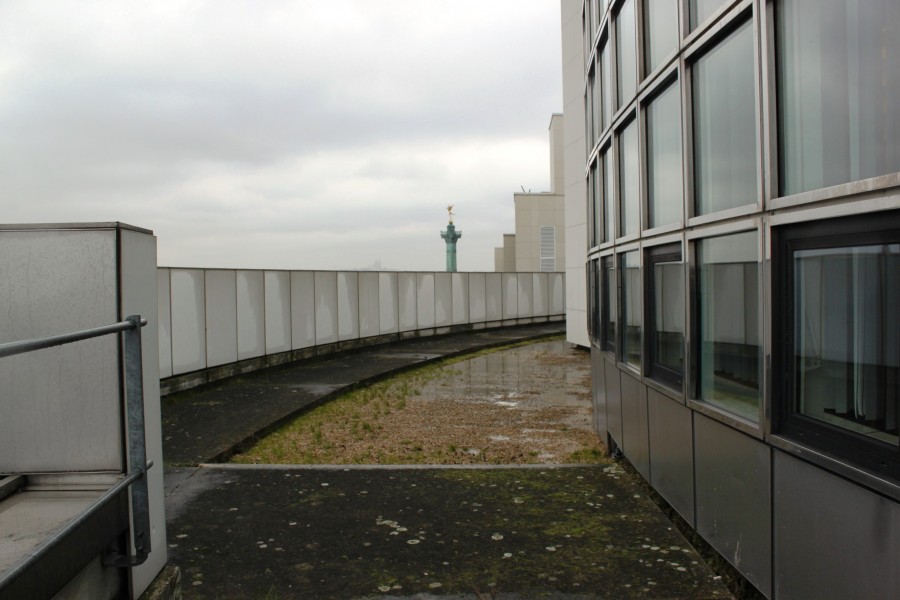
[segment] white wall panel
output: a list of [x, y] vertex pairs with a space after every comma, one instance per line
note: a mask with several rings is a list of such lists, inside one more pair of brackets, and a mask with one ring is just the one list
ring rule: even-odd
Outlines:
[[315, 272], [315, 283], [316, 345], [338, 342], [338, 308], [337, 285], [337, 272]]
[[451, 281], [452, 293], [452, 323], [455, 325], [469, 323], [469, 274], [456, 272], [452, 274]]
[[502, 281], [502, 295], [503, 305], [502, 315], [503, 319], [510, 319], [518, 316], [518, 273], [501, 273]]
[[240, 360], [264, 356], [265, 352], [265, 308], [264, 271], [256, 271], [242, 270], [236, 272], [237, 308], [238, 358]]
[[452, 286], [451, 273], [444, 272], [434, 273], [435, 299], [435, 326], [442, 327], [450, 326], [453, 321], [453, 307]]
[[171, 306], [170, 302], [171, 294], [169, 269], [157, 269], [157, 310], [159, 345], [159, 373], [161, 378], [170, 377], [172, 373], [172, 344], [171, 321]]
[[203, 270], [171, 269], [170, 273], [172, 324], [172, 346], [173, 374], [181, 374], [206, 368], [205, 311], [205, 279]]
[[316, 345], [316, 316], [315, 273], [308, 271], [301, 272], [296, 271], [291, 273], [291, 313], [292, 335], [292, 348], [297, 349], [310, 347]]
[[487, 318], [486, 297], [486, 273], [470, 273], [468, 279], [468, 293], [469, 315], [469, 322], [474, 323], [484, 322]]
[[533, 273], [533, 284], [532, 307], [534, 316], [547, 316], [549, 313], [549, 277], [548, 273]]
[[265, 296], [265, 350], [267, 355], [291, 350], [291, 321], [290, 298], [290, 273], [286, 271], [266, 271], [264, 284]]
[[550, 315], [560, 315], [565, 313], [565, 277], [563, 273], [549, 273], [550, 287]]
[[435, 273], [417, 273], [417, 316], [418, 328], [427, 328], [435, 326]]
[[415, 273], [398, 273], [399, 299], [399, 315], [400, 331], [405, 331], [416, 330], [418, 321], [417, 312], [416, 289], [417, 285]]
[[206, 334], [207, 367], [212, 367], [237, 361], [237, 312], [236, 289], [236, 273], [232, 270], [206, 270], [205, 274]]
[[486, 316], [486, 321], [497, 321], [503, 319], [503, 301], [501, 273], [487, 273], [485, 276]]
[[355, 339], [359, 338], [359, 296], [358, 273], [352, 272], [338, 272], [337, 278], [338, 316], [339, 340]]
[[379, 308], [380, 334], [394, 333], [399, 331], [399, 307], [398, 284], [398, 273], [383, 272], [378, 274], [379, 286]]
[[518, 317], [533, 317], [534, 278], [532, 274], [526, 273], [519, 273], [518, 278]]
[[359, 337], [369, 337], [379, 335], [380, 331], [379, 286], [379, 274], [375, 272], [364, 272], [359, 274]]

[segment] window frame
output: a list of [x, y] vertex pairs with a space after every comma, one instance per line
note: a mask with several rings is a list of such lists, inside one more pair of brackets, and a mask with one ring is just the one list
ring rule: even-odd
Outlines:
[[796, 387], [797, 369], [793, 357], [794, 339], [794, 272], [793, 253], [799, 250], [822, 249], [859, 245], [900, 242], [900, 210], [893, 210], [886, 214], [878, 212], [792, 223], [772, 227], [772, 261], [771, 284], [773, 292], [772, 330], [772, 370], [784, 374], [773, 387], [773, 432], [790, 442], [822, 452], [841, 460], [848, 460], [868, 471], [900, 481], [900, 444], [894, 447], [859, 433], [802, 414], [796, 407]]
[[[617, 267], [615, 254], [609, 253], [600, 257], [598, 262], [599, 266], [598, 277], [599, 275], [598, 287], [600, 298], [599, 304], [600, 308], [599, 313], [600, 350], [615, 355], [617, 351], [618, 305]], [[616, 305], [611, 314], [609, 298], [616, 298]], [[608, 326], [612, 322], [615, 326], [612, 332]]]
[[[681, 241], [649, 247], [645, 249], [644, 264], [644, 328], [646, 365], [645, 370], [647, 378], [682, 395], [686, 377], [687, 357], [686, 344], [687, 324], [686, 319], [682, 322], [685, 329], [683, 333], [682, 348], [684, 366], [680, 374], [658, 363], [655, 343], [656, 325], [655, 311], [656, 307], [656, 291], [654, 271], [655, 264], [663, 262], [680, 262], [684, 270], [686, 263]], [[686, 283], [683, 289], [682, 304], [681, 308], [686, 317], [687, 291]]]

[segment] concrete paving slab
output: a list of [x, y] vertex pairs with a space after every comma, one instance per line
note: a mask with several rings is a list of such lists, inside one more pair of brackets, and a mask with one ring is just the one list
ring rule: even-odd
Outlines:
[[200, 468], [171, 469], [166, 473], [170, 561], [182, 567], [184, 598], [523, 598], [731, 598], [723, 584], [635, 482], [617, 466], [510, 468], [323, 468], [211, 465]]

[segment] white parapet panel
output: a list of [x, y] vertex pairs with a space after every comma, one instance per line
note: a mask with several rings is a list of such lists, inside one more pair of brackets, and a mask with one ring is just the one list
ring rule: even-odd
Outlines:
[[207, 367], [213, 367], [238, 361], [237, 328], [236, 273], [232, 270], [206, 270], [205, 275], [206, 328], [206, 341]]
[[359, 277], [359, 337], [370, 337], [380, 335], [379, 287], [379, 274], [376, 272], [360, 272]]
[[338, 342], [338, 307], [337, 272], [315, 272], [315, 285], [316, 345]]
[[519, 295], [518, 284], [518, 273], [501, 273], [502, 283], [502, 319], [512, 319], [518, 317], [518, 299]]
[[316, 345], [316, 316], [315, 273], [308, 271], [296, 271], [290, 273], [291, 281], [291, 313], [292, 349], [308, 348]]
[[180, 269], [174, 268], [170, 270], [173, 374], [177, 375], [206, 368], [206, 343], [205, 328], [206, 324], [205, 309], [205, 275], [203, 270], [195, 269]]
[[401, 332], [415, 330], [418, 324], [417, 313], [417, 301], [416, 296], [417, 282], [416, 273], [398, 273], [399, 300], [399, 323]]
[[260, 271], [241, 270], [236, 272], [238, 360], [242, 360], [264, 356], [266, 351], [265, 340], [265, 301], [264, 272]]
[[532, 294], [532, 307], [534, 316], [549, 316], [549, 273], [533, 273]]
[[456, 272], [451, 274], [452, 322], [453, 325], [465, 324], [469, 322], [469, 274]]
[[487, 273], [485, 276], [486, 306], [486, 321], [500, 321], [503, 317], [503, 299], [501, 273]]
[[470, 273], [468, 279], [468, 322], [473, 323], [480, 323], [487, 320], [486, 289], [486, 273]]
[[291, 318], [290, 273], [286, 271], [266, 271], [264, 284], [265, 298], [265, 348], [266, 354], [272, 354], [289, 351], [292, 347], [291, 339], [292, 333]]
[[395, 333], [399, 331], [399, 313], [398, 274], [390, 272], [383, 272], [378, 274], [379, 292], [379, 313], [380, 327], [379, 332], [382, 334]]
[[354, 272], [337, 272], [338, 323], [339, 341], [359, 338], [359, 296], [358, 273]]
[[418, 328], [421, 329], [434, 327], [435, 323], [435, 274], [431, 272], [417, 274], [417, 318]]
[[518, 293], [518, 305], [517, 316], [521, 318], [528, 318], [534, 315], [533, 307], [534, 291], [534, 276], [530, 273], [519, 273], [517, 277]]
[[549, 273], [550, 287], [550, 315], [565, 315], [565, 273]]
[[434, 289], [435, 301], [434, 305], [435, 315], [435, 326], [440, 327], [447, 327], [453, 324], [453, 302], [451, 273], [445, 272], [438, 272], [434, 274]]
[[171, 304], [170, 269], [160, 267], [157, 271], [157, 310], [159, 345], [159, 353], [158, 357], [159, 367], [159, 374], [162, 379], [173, 375], [172, 358]]

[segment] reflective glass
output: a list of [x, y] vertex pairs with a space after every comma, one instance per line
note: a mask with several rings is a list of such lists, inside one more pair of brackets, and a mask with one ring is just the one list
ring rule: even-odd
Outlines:
[[640, 228], [639, 167], [638, 134], [637, 120], [633, 120], [618, 136], [619, 194], [620, 236], [638, 233]]
[[651, 73], [678, 46], [678, 0], [644, 0], [645, 46], [645, 61], [646, 73]]
[[601, 282], [601, 292], [602, 296], [601, 307], [601, 326], [602, 346], [604, 350], [614, 352], [616, 347], [616, 331], [617, 305], [615, 271], [613, 257], [609, 256], [602, 259]]
[[753, 34], [751, 24], [747, 22], [734, 31], [705, 54], [693, 66], [693, 102], [695, 214], [700, 215], [757, 202], [757, 184], [756, 175], [757, 157], [754, 72]]
[[725, 4], [726, 0], [691, 0], [689, 5], [691, 28], [692, 30], [705, 21], [720, 7]]
[[647, 177], [649, 209], [649, 224], [651, 228], [681, 221], [683, 214], [681, 126], [679, 85], [675, 82], [648, 105], [647, 112]]
[[874, 0], [863, 2], [823, 2], [819, 0], [778, 1], [776, 16], [777, 44], [780, 180], [781, 195], [786, 195], [900, 171], [900, 32], [896, 26], [900, 21], [900, 3], [895, 0]]
[[699, 331], [700, 342], [699, 363], [699, 398], [725, 410], [753, 421], [758, 421], [760, 360], [758, 288], [759, 261], [756, 231], [701, 240], [697, 243]]
[[601, 88], [602, 108], [602, 121], [604, 130], [611, 124], [613, 109], [613, 89], [611, 55], [608, 42], [605, 42], [600, 57]]
[[592, 246], [595, 246], [602, 242], [603, 224], [603, 195], [600, 162], [599, 159], [592, 167], [590, 181], [591, 185], [589, 189], [592, 196], [592, 214], [593, 218], [592, 229]]
[[796, 373], [795, 410], [808, 417], [894, 446], [898, 446], [898, 411], [900, 407], [900, 282], [900, 243], [796, 251], [793, 255], [794, 283], [794, 306], [793, 317], [794, 339], [793, 356]]
[[639, 251], [626, 252], [621, 256], [622, 264], [622, 321], [623, 326], [622, 339], [622, 360], [629, 365], [639, 368], [641, 364], [641, 326], [642, 322], [641, 309], [641, 276]]
[[602, 158], [602, 168], [604, 188], [604, 241], [608, 242], [613, 240], [615, 236], [615, 207], [613, 191], [613, 177], [611, 152], [608, 147]]
[[623, 106], [635, 95], [637, 87], [636, 27], [634, 0], [626, 0], [623, 4], [616, 19], [618, 68], [618, 106]]
[[674, 252], [650, 257], [652, 273], [651, 289], [649, 290], [651, 307], [650, 315], [653, 320], [648, 326], [648, 333], [651, 337], [650, 343], [651, 363], [650, 376], [680, 388], [684, 370], [685, 293], [684, 286], [684, 272], [680, 252], [677, 248]]

